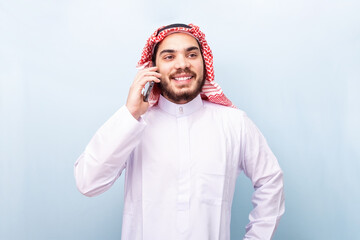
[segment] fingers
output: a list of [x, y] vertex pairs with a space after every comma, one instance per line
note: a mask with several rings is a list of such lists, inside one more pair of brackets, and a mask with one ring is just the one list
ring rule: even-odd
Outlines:
[[153, 76], [157, 78], [160, 78], [161, 76], [161, 74], [157, 72], [156, 73], [157, 67], [152, 67], [150, 68], [144, 69], [139, 71], [137, 75], [141, 78], [142, 77], [149, 76]]
[[161, 82], [160, 81], [161, 74], [157, 72], [156, 73], [157, 67], [150, 67], [152, 68], [147, 68], [139, 71], [136, 76], [134, 82], [134, 84], [140, 86], [140, 87], [144, 87], [147, 82], [153, 81], [157, 83]]
[[140, 84], [141, 85], [145, 84], [144, 85], [148, 82], [153, 81], [157, 83], [161, 82], [160, 81], [159, 78], [158, 78], [154, 76], [144, 76], [141, 81]]
[[153, 75], [151, 74], [159, 75], [158, 71], [157, 73], [158, 67], [155, 66], [155, 67], [146, 68], [138, 71], [138, 74], [148, 74]]
[[148, 73], [143, 75], [142, 78], [146, 79], [150, 79], [151, 81], [160, 82], [160, 79], [159, 79], [161, 76], [161, 74], [154, 72], [156, 73]]

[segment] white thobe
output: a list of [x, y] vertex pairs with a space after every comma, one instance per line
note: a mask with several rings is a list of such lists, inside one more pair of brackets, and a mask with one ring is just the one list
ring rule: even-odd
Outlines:
[[252, 199], [254, 207], [249, 216], [250, 222], [247, 226], [244, 239], [271, 239], [280, 218], [284, 212], [283, 175], [276, 158], [268, 146], [266, 140], [254, 124], [243, 111], [204, 101], [199, 96], [190, 102], [182, 105], [171, 103], [161, 96], [158, 105], [150, 108], [139, 121], [134, 118], [125, 106], [121, 107], [97, 132], [75, 164], [75, 176], [78, 189], [87, 196], [94, 196], [108, 190], [125, 168], [125, 193], [122, 232], [122, 240], [230, 240], [230, 230], [231, 209], [236, 180], [242, 170], [251, 180], [255, 190]]

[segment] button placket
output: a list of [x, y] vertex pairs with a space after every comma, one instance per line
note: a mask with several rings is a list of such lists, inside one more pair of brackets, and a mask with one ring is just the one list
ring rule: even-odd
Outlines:
[[[189, 132], [188, 121], [187, 117], [181, 117], [177, 119], [178, 127], [178, 135], [179, 147], [178, 151], [179, 161], [178, 189], [177, 204], [177, 225], [179, 232], [183, 233], [189, 229], [189, 225], [190, 219], [189, 220], [190, 194], [190, 159]], [[179, 112], [180, 114], [180, 107], [183, 110], [180, 106]]]

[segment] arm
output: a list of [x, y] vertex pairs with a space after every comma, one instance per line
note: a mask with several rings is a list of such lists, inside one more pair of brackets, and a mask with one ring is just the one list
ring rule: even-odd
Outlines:
[[125, 106], [123, 106], [98, 130], [89, 143], [85, 150], [77, 160], [75, 164], [74, 170], [77, 187], [81, 193], [87, 196], [95, 196], [104, 192], [111, 187], [126, 166], [126, 162], [130, 157], [131, 153], [139, 143], [141, 138], [141, 134], [146, 124], [142, 121], [138, 121], [133, 117]]
[[80, 192], [87, 196], [95, 196], [104, 192], [111, 187], [126, 166], [126, 163], [130, 158], [131, 153], [140, 142], [142, 132], [145, 127], [145, 123], [141, 119], [141, 115], [147, 111], [149, 104], [143, 101], [143, 97], [141, 92], [147, 82], [153, 81], [158, 83], [161, 75], [156, 72], [157, 67], [151, 67], [139, 71], [134, 80], [130, 88], [126, 105], [119, 109], [96, 133], [87, 146], [84, 152], [77, 160], [74, 168], [76, 183]]
[[249, 216], [250, 221], [246, 228], [245, 240], [267, 240], [272, 238], [280, 219], [284, 212], [285, 208], [284, 204], [283, 181], [283, 174], [275, 156], [270, 149], [264, 137], [251, 120], [246, 117], [244, 122], [243, 143], [243, 147], [241, 163], [241, 169], [251, 180], [255, 191], [254, 192], [252, 198], [252, 203], [254, 207]]

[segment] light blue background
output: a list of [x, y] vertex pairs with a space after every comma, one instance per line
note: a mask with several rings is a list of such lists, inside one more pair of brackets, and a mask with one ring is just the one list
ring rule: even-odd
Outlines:
[[[229, 98], [240, 108], [246, 111], [267, 138], [283, 169], [285, 176], [286, 210], [274, 239], [289, 240], [360, 239], [360, 173], [360, 26], [360, 2], [355, 0], [308, 0], [168, 1], [153, 0], [147, 1], [84, 0], [42, 1], [0, 0], [0, 235], [0, 240], [37, 239], [120, 239], [123, 201], [123, 175], [109, 191], [95, 198], [83, 197], [76, 189], [73, 174], [73, 164], [97, 128], [121, 106], [125, 103], [128, 90], [136, 72], [135, 66], [147, 38], [157, 27], [175, 22], [196, 23], [204, 31], [215, 56], [215, 78]], [[238, 181], [232, 212], [232, 239], [241, 239], [251, 207], [251, 183], [242, 175]]]

